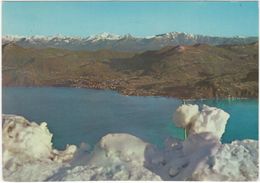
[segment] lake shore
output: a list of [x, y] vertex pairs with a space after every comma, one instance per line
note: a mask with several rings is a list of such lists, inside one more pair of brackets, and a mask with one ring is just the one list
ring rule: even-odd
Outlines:
[[116, 84], [112, 84], [108, 85], [103, 83], [99, 83], [91, 82], [93, 84], [65, 84], [61, 84], [41, 85], [6, 85], [8, 86], [3, 85], [3, 87], [44, 87], [73, 88], [93, 89], [100, 90], [110, 90], [115, 91], [125, 96], [153, 96], [158, 97], [177, 98], [183, 100], [183, 102], [187, 101], [202, 100], [206, 100], [210, 99], [219, 100], [226, 99], [231, 100], [235, 100], [240, 99], [238, 100], [254, 99], [258, 99], [258, 96], [250, 96], [252, 97], [244, 96], [236, 96], [224, 95], [219, 97], [217, 96], [207, 96], [209, 95], [203, 96], [197, 96], [196, 94], [191, 96], [183, 95], [185, 93], [182, 91], [171, 93], [165, 93], [161, 91], [149, 90], [145, 90], [141, 88], [137, 89], [131, 88], [129, 88], [119, 85], [117, 81]]

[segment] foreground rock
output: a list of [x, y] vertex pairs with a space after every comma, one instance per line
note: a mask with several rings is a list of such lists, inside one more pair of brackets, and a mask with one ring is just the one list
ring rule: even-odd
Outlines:
[[[220, 139], [224, 131], [227, 120], [230, 115], [219, 109], [205, 106], [200, 112], [197, 106], [189, 106], [184, 105], [179, 108], [176, 113], [177, 124], [193, 124], [193, 127], [201, 130], [195, 131], [190, 129], [189, 134], [187, 139], [183, 141], [171, 138], [165, 139], [165, 149], [157, 149], [154, 145], [147, 143], [136, 137], [128, 134], [109, 134], [103, 137], [97, 144], [92, 152], [88, 154], [86, 144], [81, 144], [79, 148], [68, 145], [66, 150], [60, 151], [53, 148], [51, 141], [52, 135], [47, 128], [45, 122], [38, 126], [35, 122], [30, 123], [23, 117], [11, 115], [3, 115], [3, 176], [6, 181], [73, 181], [102, 180], [194, 180], [229, 181], [243, 181], [256, 180], [258, 177], [258, 141], [252, 140], [235, 141], [230, 144], [221, 144]], [[198, 125], [194, 125], [195, 121], [205, 127]]]

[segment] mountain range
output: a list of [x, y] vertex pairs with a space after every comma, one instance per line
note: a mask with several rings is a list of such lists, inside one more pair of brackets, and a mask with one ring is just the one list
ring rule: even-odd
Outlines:
[[135, 37], [129, 34], [123, 35], [118, 35], [107, 33], [103, 33], [92, 36], [84, 37], [73, 37], [57, 35], [57, 36], [3, 36], [2, 41], [3, 44], [12, 43], [27, 48], [56, 48], [72, 50], [83, 50], [94, 51], [102, 49], [107, 49], [117, 51], [137, 52], [141, 52], [149, 50], [157, 50], [167, 46], [186, 45], [202, 44], [215, 45], [235, 45], [248, 44], [253, 43], [258, 41], [258, 37], [241, 37], [237, 36], [233, 37], [226, 37], [208, 36], [191, 34], [180, 32], [168, 32], [170, 33], [161, 34], [153, 36], [145, 37]]

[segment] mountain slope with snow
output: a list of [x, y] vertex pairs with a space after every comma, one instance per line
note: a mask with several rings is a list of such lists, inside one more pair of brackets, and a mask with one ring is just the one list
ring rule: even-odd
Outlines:
[[54, 36], [31, 36], [27, 37], [19, 36], [3, 36], [2, 38], [3, 44], [9, 43], [11, 42], [23, 47], [46, 48], [46, 47], [59, 48], [74, 50], [88, 50], [92, 51], [102, 49], [109, 49], [119, 51], [131, 51], [138, 52], [150, 50], [154, 50], [162, 48], [166, 46], [185, 45], [201, 44], [218, 45], [243, 44], [247, 44], [259, 41], [258, 40], [258, 37], [223, 37], [211, 36], [197, 35], [179, 32], [172, 32], [148, 37], [135, 37], [129, 34], [123, 35], [118, 35], [107, 33], [103, 33], [91, 36], [85, 37], [78, 37], [60, 36], [62, 35]]

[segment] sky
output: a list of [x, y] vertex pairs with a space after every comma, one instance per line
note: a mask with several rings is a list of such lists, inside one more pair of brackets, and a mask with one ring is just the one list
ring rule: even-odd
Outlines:
[[83, 37], [104, 32], [112, 33], [121, 35], [129, 33], [134, 36], [150, 36], [175, 31], [196, 34], [219, 36], [258, 36], [258, 6], [257, 2], [3, 2], [3, 9], [2, 20], [3, 24], [2, 31], [2, 35], [18, 35], [22, 36], [41, 35], [54, 35], [79, 36]]

